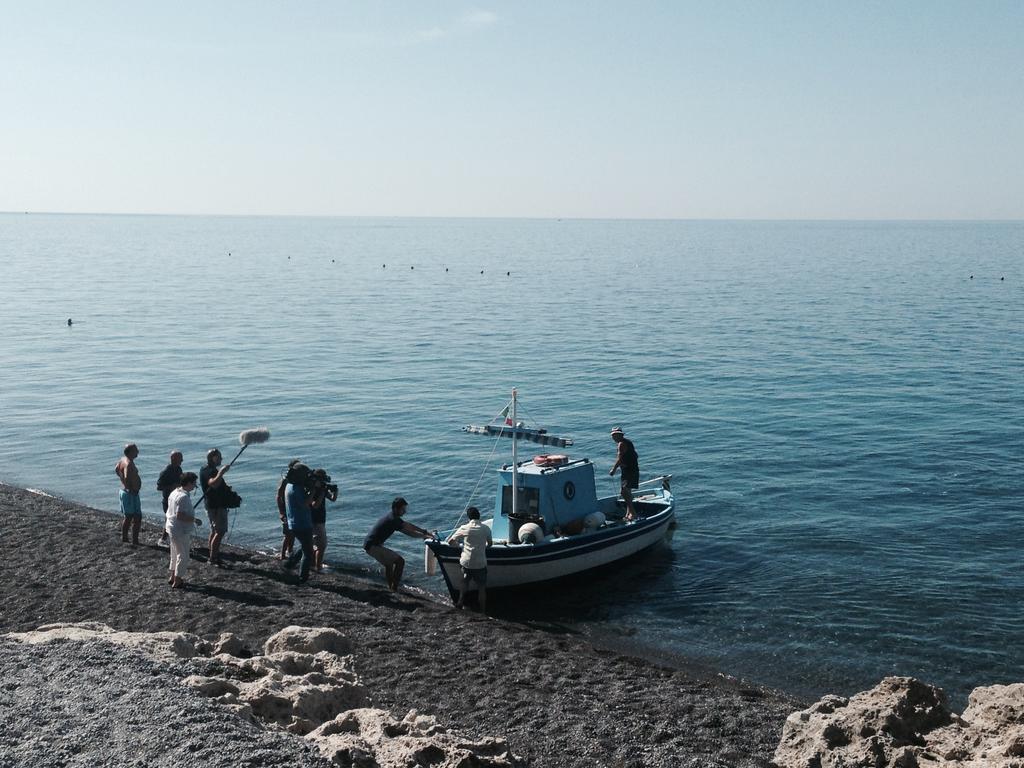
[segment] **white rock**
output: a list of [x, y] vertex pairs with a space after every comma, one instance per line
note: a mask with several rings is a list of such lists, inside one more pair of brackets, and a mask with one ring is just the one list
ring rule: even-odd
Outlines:
[[517, 765], [517, 761], [508, 751], [506, 743], [502, 739], [467, 740], [450, 733], [432, 717], [422, 716], [412, 709], [403, 720], [397, 720], [384, 710], [366, 708], [347, 711], [307, 735], [328, 759], [340, 765], [377, 766], [388, 768], [428, 765], [434, 768], [459, 768], [463, 766], [476, 766], [480, 768], [506, 768]]
[[225, 654], [236, 657], [252, 656], [251, 653], [242, 640], [232, 633], [222, 633], [213, 645], [212, 654], [217, 655]]
[[315, 674], [296, 676], [269, 674], [254, 682], [238, 684], [238, 696], [241, 703], [247, 704], [258, 719], [292, 731], [304, 734], [344, 711], [364, 706], [367, 700], [365, 688], [357, 681], [337, 679]]
[[949, 711], [944, 692], [911, 678], [889, 677], [872, 690], [847, 698], [827, 696], [807, 709], [788, 716], [774, 760], [782, 768], [913, 768], [917, 766], [971, 768], [1024, 768], [1024, 684], [978, 688], [971, 694], [968, 706], [961, 717]]
[[182, 680], [183, 684], [208, 697], [220, 697], [226, 694], [231, 694], [237, 697], [239, 691], [237, 686], [231, 682], [223, 678], [200, 676], [202, 675], [192, 675]]
[[140, 633], [117, 631], [104, 624], [92, 622], [75, 624], [59, 624], [45, 625], [32, 632], [7, 634], [6, 637], [22, 642], [33, 644], [52, 642], [58, 640], [69, 640], [83, 642], [91, 640], [100, 640], [127, 647], [136, 649], [153, 658], [162, 660], [192, 658], [198, 655], [197, 647], [203, 645], [202, 639], [190, 633], [174, 632]]
[[271, 655], [276, 653], [289, 651], [312, 654], [324, 651], [338, 655], [352, 654], [353, 648], [351, 641], [336, 629], [323, 627], [311, 627], [289, 626], [280, 631], [267, 640], [264, 646], [264, 655]]

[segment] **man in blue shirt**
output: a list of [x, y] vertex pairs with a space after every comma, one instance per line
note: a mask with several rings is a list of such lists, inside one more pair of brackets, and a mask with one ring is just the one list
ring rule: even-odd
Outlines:
[[313, 532], [312, 512], [309, 498], [305, 485], [310, 475], [309, 468], [302, 464], [297, 464], [289, 470], [289, 481], [284, 491], [287, 522], [289, 529], [301, 546], [301, 550], [292, 554], [285, 562], [285, 568], [293, 569], [301, 556], [299, 583], [307, 582], [314, 555], [312, 538]]
[[407, 535], [424, 539], [435, 538], [432, 533], [402, 519], [408, 505], [404, 498], [398, 497], [393, 500], [390, 512], [379, 519], [363, 542], [364, 550], [385, 567], [385, 576], [389, 589], [393, 592], [397, 591], [402, 577], [405, 561], [398, 553], [384, 546], [386, 540], [398, 530]]

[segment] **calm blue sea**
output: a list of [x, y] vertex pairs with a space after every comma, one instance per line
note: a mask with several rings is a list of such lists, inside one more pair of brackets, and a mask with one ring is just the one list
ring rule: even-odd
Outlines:
[[[294, 456], [327, 468], [342, 486], [342, 503], [330, 512], [331, 553], [344, 568], [370, 565], [356, 545], [394, 494], [410, 499], [410, 519], [431, 529], [451, 526], [483, 477], [478, 503], [490, 504], [489, 441], [459, 431], [494, 416], [518, 386], [526, 420], [576, 438], [572, 454], [596, 460], [601, 493], [612, 493], [610, 426], [621, 424], [638, 447], [643, 474], [673, 473], [680, 523], [668, 544], [584, 593], [537, 600], [537, 616], [706, 663], [725, 672], [806, 695], [860, 691], [887, 674], [914, 674], [960, 697], [976, 685], [1024, 680], [1024, 470], [1024, 223], [679, 222], [4, 215], [0, 224], [0, 478], [115, 511], [117, 483], [111, 470], [125, 441], [138, 442], [146, 513], [160, 511], [154, 482], [171, 449], [180, 448], [194, 470], [212, 445], [231, 457], [240, 430], [266, 425], [272, 441], [249, 449], [229, 475], [244, 501], [230, 536], [237, 542], [271, 548], [279, 539], [273, 496], [282, 467]], [[407, 538], [397, 543], [414, 561], [412, 584], [439, 592], [443, 586], [420, 573], [421, 545]]]

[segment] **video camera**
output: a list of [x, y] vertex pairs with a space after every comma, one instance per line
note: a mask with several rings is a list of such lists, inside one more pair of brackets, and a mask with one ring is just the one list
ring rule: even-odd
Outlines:
[[299, 463], [290, 467], [286, 475], [286, 481], [294, 485], [302, 486], [309, 494], [323, 488], [331, 497], [336, 497], [338, 492], [337, 484], [332, 483], [330, 475], [324, 469], [312, 470], [304, 464]]
[[317, 469], [311, 475], [311, 486], [306, 489], [311, 491], [320, 488], [325, 489], [329, 495], [336, 497], [338, 492], [338, 485], [331, 482], [331, 477], [324, 469]]

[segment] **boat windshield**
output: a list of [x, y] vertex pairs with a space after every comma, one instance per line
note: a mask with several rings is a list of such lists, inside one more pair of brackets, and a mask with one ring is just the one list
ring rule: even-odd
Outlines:
[[[539, 488], [520, 487], [517, 500], [518, 510], [518, 516], [539, 517], [540, 493]], [[508, 517], [512, 509], [512, 486], [502, 486], [502, 505], [501, 514]]]

